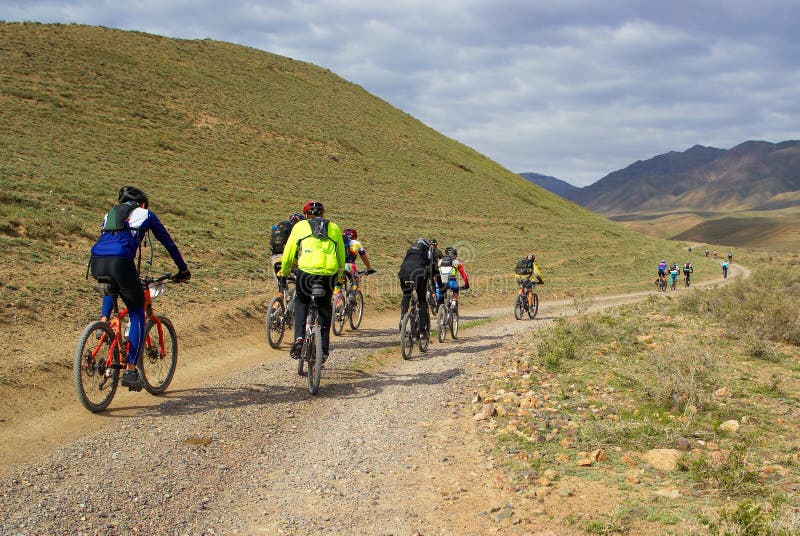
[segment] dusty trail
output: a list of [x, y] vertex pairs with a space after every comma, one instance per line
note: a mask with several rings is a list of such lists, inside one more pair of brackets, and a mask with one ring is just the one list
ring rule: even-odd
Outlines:
[[[502, 480], [483, 451], [471, 417], [472, 388], [485, 377], [484, 364], [514, 334], [548, 325], [553, 318], [575, 313], [573, 301], [543, 302], [535, 321], [515, 321], [508, 310], [463, 311], [462, 321], [492, 317], [492, 321], [461, 332], [459, 341], [432, 342], [429, 352], [407, 361], [400, 360], [395, 314], [365, 319], [363, 329], [332, 340], [333, 351], [318, 397], [310, 397], [285, 350], [269, 351], [260, 332], [231, 343], [195, 349], [183, 358], [171, 390], [162, 398], [120, 390], [109, 411], [97, 417], [75, 404], [1, 437], [3, 478], [0, 482], [0, 534], [146, 533], [323, 534], [483, 534], [497, 529], [497, 523], [484, 512], [513, 499], [497, 484]], [[594, 298], [592, 310], [640, 300], [653, 292]], [[353, 369], [352, 362], [372, 355], [384, 364], [368, 374]], [[541, 522], [534, 519], [506, 529], [511, 532], [529, 533]], [[731, 276], [749, 275], [749, 270], [736, 265]]]

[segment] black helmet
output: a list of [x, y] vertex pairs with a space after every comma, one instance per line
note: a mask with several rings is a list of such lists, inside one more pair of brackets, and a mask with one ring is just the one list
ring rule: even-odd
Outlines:
[[454, 255], [452, 256], [457, 257], [457, 251], [454, 247], [450, 246], [448, 246], [447, 248], [446, 246], [444, 253], [450, 255]]
[[435, 247], [438, 246], [438, 242], [436, 238], [430, 238], [429, 241], [431, 246]]
[[118, 202], [121, 203], [132, 201], [140, 205], [144, 204], [144, 208], [149, 208], [149, 201], [147, 196], [141, 189], [131, 186], [123, 186], [119, 191]]

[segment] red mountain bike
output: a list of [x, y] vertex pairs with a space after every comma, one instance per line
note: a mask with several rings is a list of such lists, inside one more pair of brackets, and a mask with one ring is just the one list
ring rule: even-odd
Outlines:
[[[100, 412], [107, 408], [114, 396], [118, 385], [121, 370], [125, 368], [124, 357], [127, 353], [129, 345], [127, 337], [129, 324], [126, 320], [128, 309], [118, 310], [117, 304], [118, 290], [113, 282], [105, 278], [99, 278], [95, 289], [102, 294], [114, 296], [114, 310], [108, 322], [96, 321], [89, 324], [84, 330], [78, 341], [75, 352], [73, 365], [74, 383], [80, 402], [91, 412]], [[154, 395], [162, 394], [170, 384], [176, 368], [178, 352], [177, 337], [174, 327], [168, 318], [152, 313], [152, 299], [162, 294], [166, 283], [175, 280], [170, 273], [157, 278], [145, 277], [141, 279], [144, 287], [146, 321], [144, 329], [145, 338], [137, 364], [137, 369], [147, 392]]]

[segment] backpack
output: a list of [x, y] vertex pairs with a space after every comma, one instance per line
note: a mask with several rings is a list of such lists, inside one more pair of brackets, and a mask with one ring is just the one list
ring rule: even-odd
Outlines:
[[272, 254], [275, 255], [282, 254], [283, 252], [292, 228], [292, 224], [288, 221], [282, 221], [272, 226], [270, 238], [270, 246]]
[[454, 262], [454, 256], [450, 254], [444, 254], [441, 258], [439, 264], [440, 267], [452, 267]]
[[531, 275], [533, 272], [533, 261], [527, 258], [524, 258], [519, 260], [515, 268], [515, 274], [520, 275]]
[[131, 213], [139, 206], [134, 203], [123, 203], [113, 206], [106, 215], [104, 225], [102, 230], [113, 233], [121, 231], [130, 230], [129, 218]]

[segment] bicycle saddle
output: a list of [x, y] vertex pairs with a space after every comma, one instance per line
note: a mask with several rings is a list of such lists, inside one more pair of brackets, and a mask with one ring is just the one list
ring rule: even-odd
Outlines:
[[97, 278], [97, 284], [93, 287], [96, 291], [103, 295], [107, 295], [112, 296], [119, 294], [119, 290], [117, 285], [115, 281], [111, 278], [107, 276], [101, 276]]
[[311, 295], [314, 297], [323, 297], [325, 294], [325, 290], [324, 286], [320, 283], [314, 283], [312, 287]]

